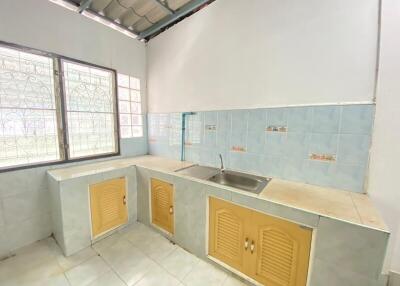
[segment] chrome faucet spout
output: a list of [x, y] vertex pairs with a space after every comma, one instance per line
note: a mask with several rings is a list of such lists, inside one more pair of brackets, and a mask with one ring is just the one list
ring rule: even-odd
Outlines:
[[223, 159], [221, 154], [219, 154], [220, 162], [220, 171], [223, 172], [224, 172], [225, 168], [224, 169]]

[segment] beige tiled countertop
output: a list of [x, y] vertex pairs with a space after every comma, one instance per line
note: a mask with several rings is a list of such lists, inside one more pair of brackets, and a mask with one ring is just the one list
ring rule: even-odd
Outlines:
[[265, 189], [259, 195], [260, 198], [275, 202], [314, 213], [325, 216], [339, 219], [381, 230], [387, 231], [387, 227], [371, 201], [368, 195], [346, 191], [300, 183], [293, 182], [277, 179], [272, 179]]
[[81, 165], [58, 169], [50, 170], [48, 172], [55, 180], [60, 181], [76, 178], [84, 176], [96, 174], [128, 167], [138, 165], [144, 167], [161, 171], [170, 172], [193, 165], [193, 163], [188, 162], [184, 161], [184, 162], [156, 156], [146, 155], [147, 156], [142, 156], [110, 160], [87, 164]]
[[[387, 227], [371, 201], [368, 195], [356, 193], [329, 188], [316, 186], [303, 183], [299, 183], [273, 178], [263, 191], [258, 195], [252, 194], [232, 188], [219, 185], [216, 186], [244, 194], [264, 200], [273, 202], [312, 213], [341, 220], [384, 231], [388, 231]], [[217, 184], [207, 181], [193, 178], [176, 173], [174, 171], [193, 165], [193, 163], [174, 160], [155, 156], [148, 155], [136, 157], [117, 159], [59, 169], [49, 170], [48, 173], [58, 181], [66, 180], [79, 177], [101, 173], [131, 166], [138, 166], [163, 172], [172, 173], [177, 176], [184, 177], [197, 181], [201, 181], [207, 184], [215, 185]]]

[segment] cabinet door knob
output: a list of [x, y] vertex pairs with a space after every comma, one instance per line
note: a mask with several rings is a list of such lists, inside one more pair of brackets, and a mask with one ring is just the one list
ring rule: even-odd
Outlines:
[[173, 214], [173, 206], [170, 206], [169, 211], [170, 214]]
[[123, 204], [126, 205], [126, 196], [124, 194], [123, 199]]
[[253, 254], [255, 247], [254, 240], [252, 240], [250, 248], [251, 252], [251, 254]]
[[244, 244], [244, 249], [247, 250], [248, 249], [248, 245], [249, 243], [248, 238], [246, 238]]

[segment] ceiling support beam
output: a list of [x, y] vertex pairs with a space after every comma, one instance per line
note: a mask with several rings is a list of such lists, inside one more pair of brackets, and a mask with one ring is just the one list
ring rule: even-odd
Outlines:
[[153, 25], [139, 34], [139, 39], [142, 39], [147, 37], [153, 34], [172, 23], [176, 20], [188, 14], [194, 10], [209, 2], [211, 0], [192, 0], [174, 12], [174, 13], [167, 16], [165, 18], [158, 22]]
[[92, 2], [92, 0], [82, 0], [80, 3], [79, 7], [78, 8], [78, 13], [82, 13], [84, 10], [88, 9]]
[[168, 5], [164, 3], [160, 0], [151, 0], [155, 3], [161, 8], [168, 14], [170, 14], [170, 15], [174, 13], [174, 10], [170, 9]]

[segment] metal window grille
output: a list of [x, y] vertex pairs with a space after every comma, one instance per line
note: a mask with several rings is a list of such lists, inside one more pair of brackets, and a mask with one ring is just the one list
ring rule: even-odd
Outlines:
[[83, 64], [62, 60], [63, 84], [65, 95], [65, 112], [67, 120], [68, 142], [68, 152], [69, 158], [78, 158], [103, 154], [112, 153], [116, 151], [117, 141], [115, 119], [116, 115], [115, 104], [115, 89], [113, 79], [113, 72]]
[[26, 165], [41, 162], [55, 161], [60, 160], [59, 144], [57, 131], [56, 100], [54, 88], [53, 59], [49, 57], [31, 54], [0, 46], [0, 168], [18, 165]]
[[43, 165], [116, 155], [119, 155], [119, 141], [118, 108], [116, 100], [116, 73], [112, 70], [70, 59], [57, 55], [2, 42], [0, 42], [0, 172], [39, 165]]

